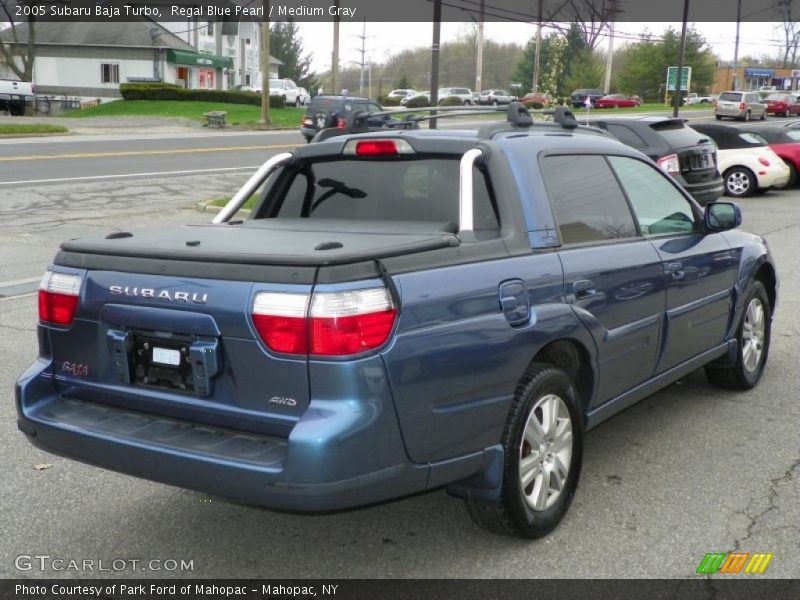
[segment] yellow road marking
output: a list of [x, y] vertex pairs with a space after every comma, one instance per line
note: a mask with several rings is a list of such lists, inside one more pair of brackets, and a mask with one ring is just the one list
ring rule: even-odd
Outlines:
[[4, 157], [0, 158], [0, 162], [30, 161], [39, 160], [64, 159], [98, 158], [113, 157], [140, 156], [194, 153], [264, 150], [294, 148], [299, 144], [285, 144], [283, 145], [262, 145], [240, 146], [205, 148], [196, 148], [161, 150], [131, 151], [92, 153], [59, 154], [55, 155], [39, 155]]

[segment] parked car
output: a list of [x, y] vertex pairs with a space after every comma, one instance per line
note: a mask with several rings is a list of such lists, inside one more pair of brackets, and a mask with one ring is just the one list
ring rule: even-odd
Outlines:
[[595, 89], [576, 89], [570, 95], [570, 103], [573, 107], [578, 108], [585, 107], [586, 98], [589, 97], [593, 107], [597, 101], [605, 95], [603, 91]]
[[792, 115], [800, 115], [800, 98], [793, 94], [783, 93], [774, 93], [767, 96], [763, 101], [767, 106], [767, 114], [781, 115], [788, 118]]
[[400, 104], [403, 106], [407, 105], [408, 101], [414, 98], [418, 97], [422, 97], [426, 98], [427, 102], [430, 103], [430, 91], [423, 91], [421, 92], [415, 92], [415, 95], [411, 96], [406, 96], [400, 100]]
[[[652, 161], [601, 132], [579, 126], [569, 112], [556, 113], [556, 123], [537, 124], [517, 110], [509, 123], [490, 123], [479, 131], [426, 130], [348, 135], [273, 155], [209, 224], [66, 240], [42, 279], [39, 295], [38, 356], [16, 382], [17, 427], [40, 449], [103, 468], [261, 506], [294, 511], [327, 511], [368, 504], [446, 486], [451, 494], [465, 498], [470, 515], [479, 525], [498, 533], [536, 539], [552, 531], [567, 513], [578, 484], [586, 431], [701, 367], [713, 385], [734, 390], [754, 389], [765, 371], [778, 286], [774, 262], [764, 238], [739, 230], [742, 214], [733, 203], [713, 203], [702, 209]], [[264, 186], [248, 218], [232, 220], [241, 204]], [[659, 416], [685, 422], [692, 416], [676, 405]], [[622, 430], [615, 451], [638, 456]]]
[[598, 99], [594, 104], [595, 108], [624, 108], [637, 107], [642, 103], [636, 98], [631, 96], [620, 94], [610, 94]]
[[544, 108], [550, 106], [552, 99], [549, 95], [536, 92], [530, 92], [521, 97], [519, 100], [526, 108]]
[[463, 105], [471, 105], [475, 102], [472, 91], [467, 88], [449, 87], [451, 88], [440, 88], [438, 91], [438, 100], [440, 104], [445, 98], [457, 97], [461, 100]]
[[693, 124], [693, 129], [712, 138], [718, 149], [718, 167], [722, 175], [725, 186], [725, 194], [739, 197], [748, 196], [760, 190], [763, 191], [775, 186], [782, 187], [788, 183], [790, 176], [790, 169], [784, 162], [769, 146], [766, 140], [758, 134], [728, 125], [710, 124]]
[[35, 99], [36, 90], [34, 83], [8, 79], [0, 79], [0, 112], [8, 112], [9, 114], [18, 116], [25, 115], [26, 105], [32, 105]]
[[757, 130], [752, 132], [764, 139], [769, 143], [769, 147], [781, 158], [790, 170], [789, 180], [785, 187], [794, 187], [800, 180], [797, 173], [800, 173], [800, 132], [787, 127], [759, 126]]
[[[287, 106], [293, 105], [299, 107], [302, 103], [302, 95], [301, 88], [298, 87], [292, 79], [269, 79], [269, 94], [272, 96], [282, 96]], [[308, 95], [306, 91], [306, 96]]]
[[689, 93], [684, 100], [684, 104], [689, 105], [702, 104], [711, 103], [714, 97], [710, 96], [699, 95], [698, 93]]
[[747, 121], [756, 118], [763, 120], [766, 118], [767, 110], [767, 105], [761, 101], [759, 94], [755, 92], [727, 91], [720, 94], [714, 109], [715, 119], [720, 120], [724, 117], [740, 119]]
[[723, 183], [717, 167], [715, 153], [716, 147], [706, 136], [687, 126], [685, 120], [662, 117], [611, 117], [604, 119], [593, 119], [589, 122], [606, 130], [620, 141], [644, 153], [653, 160], [667, 173], [673, 177], [703, 206], [724, 195]]
[[343, 128], [349, 116], [355, 111], [363, 111], [370, 112], [383, 110], [377, 102], [368, 98], [334, 95], [318, 95], [311, 99], [305, 114], [301, 120], [300, 131], [308, 142], [320, 131], [327, 128], [336, 127]]
[[511, 95], [505, 90], [495, 90], [485, 90], [480, 92], [477, 99], [477, 103], [483, 105], [494, 105], [494, 106], [510, 104], [512, 101], [516, 100], [516, 96]]
[[390, 98], [405, 99], [413, 97], [418, 93], [412, 89], [395, 89], [390, 92], [387, 97]]

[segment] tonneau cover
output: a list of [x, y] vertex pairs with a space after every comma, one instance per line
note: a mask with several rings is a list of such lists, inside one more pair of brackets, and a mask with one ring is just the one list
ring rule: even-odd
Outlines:
[[116, 234], [111, 238], [86, 238], [65, 242], [60, 246], [65, 252], [106, 256], [258, 265], [311, 266], [333, 265], [378, 259], [459, 245], [455, 224], [414, 221], [362, 221], [327, 219], [280, 219], [251, 220], [233, 224], [189, 225], [170, 229], [136, 232], [126, 237]]

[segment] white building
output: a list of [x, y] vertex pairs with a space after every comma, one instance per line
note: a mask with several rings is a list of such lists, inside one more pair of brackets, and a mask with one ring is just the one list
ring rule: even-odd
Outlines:
[[[33, 79], [38, 94], [87, 98], [115, 99], [120, 97], [119, 83], [164, 81], [193, 89], [228, 89], [254, 79], [258, 69], [258, 51], [248, 52], [256, 37], [246, 38], [238, 34], [239, 23], [223, 24], [227, 27], [237, 26], [236, 35], [222, 35], [222, 24], [214, 23], [205, 34], [197, 34], [198, 45], [194, 46], [163, 25], [152, 21], [144, 20], [131, 22], [106, 22], [101, 24], [81, 22], [53, 23], [36, 21]], [[25, 50], [28, 37], [27, 23], [16, 26], [16, 44], [9, 29], [0, 32], [5, 44]], [[8, 65], [0, 65], [0, 78], [16, 78]], [[217, 52], [209, 52], [208, 37], [213, 38]], [[243, 31], [256, 30], [252, 23], [241, 23]], [[271, 57], [275, 75], [280, 61]], [[169, 24], [180, 25], [187, 30], [189, 23]], [[259, 81], [251, 84], [258, 88]]]

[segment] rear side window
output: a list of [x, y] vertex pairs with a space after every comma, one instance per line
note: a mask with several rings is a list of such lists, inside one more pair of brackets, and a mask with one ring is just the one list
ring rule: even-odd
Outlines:
[[658, 169], [642, 162], [631, 158], [614, 156], [609, 159], [632, 205], [644, 236], [695, 232], [697, 228], [695, 218], [690, 203]]
[[592, 155], [546, 156], [542, 161], [543, 177], [559, 228], [562, 244], [586, 243], [634, 237], [638, 236], [631, 212], [620, 187], [604, 157]]
[[609, 132], [620, 141], [625, 144], [638, 149], [643, 149], [647, 148], [647, 143], [635, 132], [630, 128], [626, 126], [617, 124], [607, 123], [606, 127]]
[[[458, 224], [459, 218], [459, 200], [458, 195], [459, 159], [440, 159], [375, 161], [371, 160], [339, 160], [309, 163], [293, 177], [277, 213], [278, 218], [303, 218], [326, 219], [427, 221]], [[490, 230], [500, 228], [485, 176], [476, 169], [474, 173], [474, 226], [476, 230]]]
[[737, 102], [741, 101], [742, 95], [741, 93], [726, 92], [719, 95], [719, 100], [726, 101], [730, 101]]

